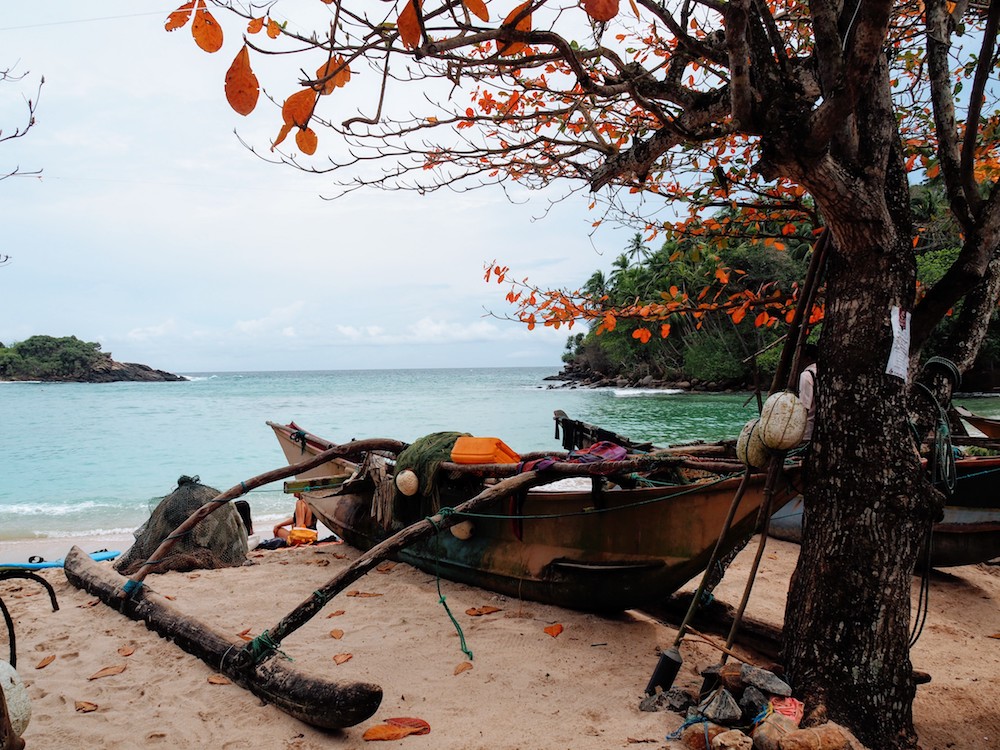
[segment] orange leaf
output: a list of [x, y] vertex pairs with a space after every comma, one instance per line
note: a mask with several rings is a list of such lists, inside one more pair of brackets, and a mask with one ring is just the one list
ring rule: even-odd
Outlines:
[[364, 733], [362, 737], [365, 741], [389, 741], [402, 739], [412, 734], [416, 734], [417, 730], [412, 728], [395, 726], [385, 724], [370, 727]]
[[212, 674], [207, 679], [207, 683], [215, 685], [227, 685], [232, 684], [230, 680], [224, 676], [217, 674]]
[[632, 338], [639, 339], [643, 344], [648, 343], [651, 337], [651, 332], [647, 328], [643, 327], [635, 330], [632, 334]]
[[465, 671], [471, 670], [473, 667], [472, 662], [464, 661], [455, 667], [454, 674], [455, 676]]
[[466, 610], [466, 614], [473, 617], [486, 615], [501, 611], [501, 609], [490, 605], [486, 605], [478, 608], [471, 608]]
[[75, 701], [75, 711], [82, 713], [87, 713], [92, 712], [97, 710], [99, 706], [95, 703], [87, 701]]
[[310, 89], [304, 89], [293, 94], [286, 99], [282, 107], [282, 116], [284, 124], [303, 128], [307, 127], [310, 118], [316, 101], [317, 93]]
[[[505, 19], [502, 26], [513, 26], [514, 30], [526, 32], [531, 31], [531, 15], [529, 12], [514, 25], [514, 20], [531, 5], [531, 0], [527, 1], [516, 7]], [[501, 56], [511, 56], [521, 52], [527, 47], [523, 42], [498, 43], [498, 44], [498, 51]]]
[[272, 39], [276, 39], [280, 35], [281, 31], [281, 26], [276, 22], [268, 17], [266, 32], [268, 37]]
[[636, 4], [635, 0], [629, 0], [632, 10], [635, 15], [637, 19], [640, 18], [639, 10]]
[[122, 646], [117, 649], [117, 653], [121, 656], [126, 657], [130, 656], [135, 653], [135, 647], [130, 645], [125, 645], [127, 646]]
[[231, 107], [238, 113], [245, 116], [251, 113], [255, 108], [259, 94], [259, 82], [251, 67], [247, 45], [244, 45], [233, 61], [225, 77], [225, 95]]
[[661, 325], [661, 329], [660, 334], [662, 338], [666, 338], [670, 335], [671, 325], [668, 323]]
[[35, 667], [36, 670], [44, 668], [54, 661], [56, 657], [55, 655], [47, 655], [38, 662]]
[[396, 566], [396, 563], [389, 561], [382, 563], [375, 568], [376, 572], [383, 573], [383, 574], [388, 573]]
[[125, 663], [120, 665], [115, 665], [103, 668], [93, 675], [88, 678], [88, 680], [93, 680], [105, 677], [119, 674], [125, 671], [126, 667]]
[[311, 128], [302, 128], [296, 135], [296, 143], [301, 151], [305, 154], [310, 155], [315, 154], [318, 143], [318, 139], [316, 134]]
[[725, 269], [721, 268], [716, 268], [715, 273], [715, 277], [723, 284], [728, 283], [729, 278], [729, 274]]
[[557, 623], [544, 628], [544, 632], [554, 638], [561, 634], [565, 628], [561, 624]]
[[191, 17], [191, 13], [196, 3], [192, 0], [178, 8], [169, 15], [165, 25], [165, 30], [169, 32], [182, 27], [187, 24]]
[[331, 637], [338, 640], [343, 638], [344, 634], [344, 631], [340, 629], [334, 629], [329, 632]]
[[215, 19], [205, 7], [200, 7], [196, 10], [192, 28], [192, 34], [198, 46], [208, 53], [213, 53], [219, 50], [223, 44], [223, 31]]
[[353, 590], [346, 593], [346, 596], [350, 597], [367, 598], [379, 597], [384, 595], [380, 593], [364, 592], [356, 590]]
[[325, 95], [331, 93], [335, 88], [343, 86], [350, 80], [351, 74], [350, 68], [344, 65], [344, 58], [340, 56], [333, 57], [316, 71], [316, 80], [324, 82], [315, 86], [316, 90]]
[[339, 653], [341, 654], [336, 654], [333, 658], [334, 661], [338, 666], [343, 664], [352, 659], [353, 655], [349, 653]]
[[755, 327], [760, 327], [766, 325], [770, 318], [769, 314], [766, 312], [760, 312], [756, 318], [754, 323]]
[[429, 723], [424, 720], [418, 718], [404, 717], [398, 717], [394, 718], [389, 718], [384, 720], [387, 725], [416, 729], [415, 734], [428, 734], [431, 730]]
[[247, 28], [247, 32], [251, 34], [259, 33], [262, 29], [264, 24], [265, 19], [263, 17], [259, 18], [252, 18], [249, 22]]
[[327, 615], [327, 619], [334, 617], [343, 615], [345, 614], [345, 610], [337, 610]]
[[468, 11], [479, 18], [481, 20], [485, 22], [489, 22], [489, 13], [484, 1], [482, 0], [463, 0], [463, 4]]
[[247, 628], [237, 634], [240, 638], [246, 641], [250, 641], [253, 640], [253, 636], [251, 634], [251, 628]]
[[409, 0], [401, 13], [397, 21], [397, 27], [399, 31], [401, 40], [406, 48], [415, 48], [419, 46], [421, 35], [421, 26], [418, 14], [420, 10], [419, 4], [419, 0]]
[[611, 20], [619, 13], [619, 0], [584, 0], [583, 6], [588, 15], [595, 20], [602, 22], [606, 22]]

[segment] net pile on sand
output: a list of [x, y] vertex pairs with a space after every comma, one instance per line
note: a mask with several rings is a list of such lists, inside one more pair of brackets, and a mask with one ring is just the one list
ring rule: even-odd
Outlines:
[[[150, 572], [157, 573], [241, 566], [247, 560], [248, 544], [247, 529], [238, 511], [230, 502], [210, 514], [176, 543], [164, 559], [156, 561], [150, 567]], [[178, 488], [159, 501], [151, 511], [149, 519], [135, 531], [135, 542], [114, 564], [114, 568], [123, 575], [132, 575], [151, 557], [161, 542], [194, 512], [220, 494], [218, 490], [200, 483], [198, 477], [181, 476], [178, 480]]]

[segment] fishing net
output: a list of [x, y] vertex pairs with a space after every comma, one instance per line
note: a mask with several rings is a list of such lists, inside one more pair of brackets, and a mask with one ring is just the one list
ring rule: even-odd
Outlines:
[[397, 491], [395, 499], [394, 517], [405, 525], [437, 512], [444, 505], [453, 505], [474, 496], [482, 487], [482, 479], [468, 475], [444, 476], [438, 473], [440, 463], [451, 460], [451, 451], [458, 437], [469, 434], [458, 432], [439, 432], [417, 439], [397, 456], [395, 470], [396, 475], [408, 469], [414, 472], [419, 480], [418, 497], [407, 497]]
[[[184, 571], [240, 566], [246, 561], [248, 549], [246, 526], [239, 512], [230, 502], [213, 512], [183, 536], [165, 556], [149, 567], [150, 572]], [[161, 542], [194, 512], [220, 494], [218, 490], [201, 484], [198, 477], [181, 476], [178, 480], [178, 488], [170, 494], [156, 502], [147, 521], [135, 531], [135, 542], [114, 564], [115, 570], [124, 575], [132, 575], [151, 557]]]

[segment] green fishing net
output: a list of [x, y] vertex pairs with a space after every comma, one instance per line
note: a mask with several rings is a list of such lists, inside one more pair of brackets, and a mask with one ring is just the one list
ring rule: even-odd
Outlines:
[[[180, 539], [169, 552], [150, 566], [150, 572], [184, 571], [240, 566], [246, 561], [248, 549], [246, 527], [239, 513], [232, 503], [227, 503], [210, 514]], [[220, 493], [214, 488], [201, 484], [198, 477], [181, 476], [178, 481], [178, 487], [170, 494], [156, 501], [148, 520], [134, 532], [135, 542], [114, 564], [115, 570], [124, 575], [132, 575], [152, 556], [162, 541], [193, 513]]]

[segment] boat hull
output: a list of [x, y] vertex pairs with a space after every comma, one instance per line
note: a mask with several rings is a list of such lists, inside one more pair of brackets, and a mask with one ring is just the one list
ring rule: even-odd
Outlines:
[[[741, 479], [729, 478], [681, 486], [606, 489], [600, 480], [581, 489], [563, 490], [536, 489], [502, 501], [467, 519], [460, 530], [445, 531], [400, 551], [399, 559], [432, 574], [515, 597], [589, 611], [621, 610], [664, 599], [705, 569]], [[357, 492], [350, 482], [342, 488], [302, 492], [320, 520], [352, 546], [365, 551], [391, 535], [397, 528], [384, 529], [372, 519], [372, 487]], [[731, 530], [722, 543], [724, 554], [745, 542], [754, 530], [763, 498], [764, 475], [753, 475], [737, 509]], [[798, 493], [786, 475], [774, 490], [774, 507], [779, 507]], [[288, 456], [291, 427], [270, 423]], [[326, 441], [315, 439], [317, 449], [330, 445]], [[456, 505], [463, 497], [443, 504]]]

